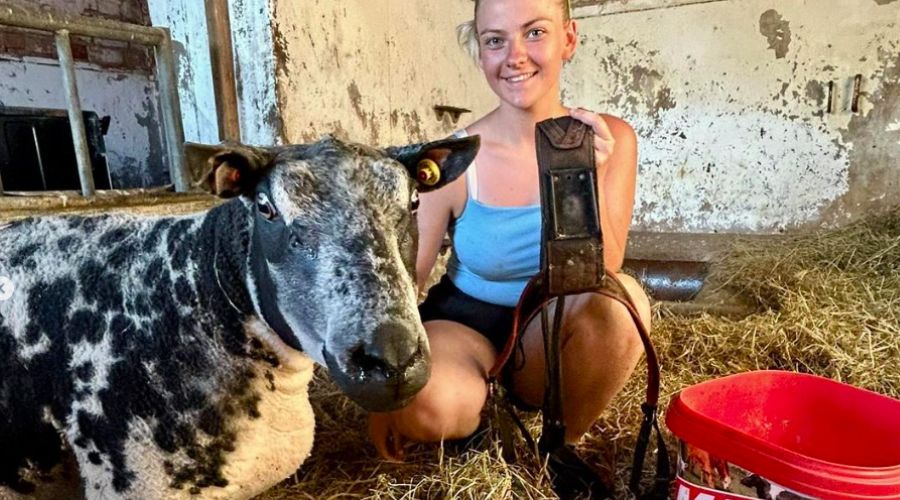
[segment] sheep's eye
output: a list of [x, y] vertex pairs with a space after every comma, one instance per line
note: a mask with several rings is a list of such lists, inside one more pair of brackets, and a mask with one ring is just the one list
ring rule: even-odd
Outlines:
[[411, 213], [415, 214], [419, 206], [419, 197], [418, 192], [417, 190], [413, 190], [410, 201], [410, 209]]
[[265, 193], [258, 193], [256, 201], [258, 211], [265, 219], [270, 221], [275, 219], [278, 215], [278, 211]]

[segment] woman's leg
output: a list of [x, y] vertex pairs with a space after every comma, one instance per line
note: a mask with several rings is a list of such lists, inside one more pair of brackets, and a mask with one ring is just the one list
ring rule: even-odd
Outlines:
[[[643, 352], [643, 346], [631, 316], [624, 306], [617, 301], [597, 294], [587, 293], [566, 297], [560, 336], [562, 344], [562, 399], [567, 442], [574, 443], [586, 432], [628, 380]], [[538, 315], [527, 327], [523, 338], [524, 368], [512, 372], [512, 389], [516, 396], [532, 406], [542, 407], [544, 390], [544, 351], [540, 317]], [[650, 307], [649, 300], [639, 284], [630, 276], [617, 274], [632, 298], [646, 327], [650, 329]], [[555, 311], [551, 304], [549, 310], [551, 323]], [[521, 360], [516, 359], [516, 366], [520, 366]]]
[[496, 353], [490, 342], [478, 332], [459, 323], [443, 320], [424, 322], [429, 340], [432, 366], [429, 381], [408, 406], [394, 412], [369, 414], [369, 434], [382, 456], [387, 459], [402, 460], [403, 441], [432, 442], [469, 436], [476, 430], [480, 422], [480, 414], [487, 396], [486, 374], [496, 359]]

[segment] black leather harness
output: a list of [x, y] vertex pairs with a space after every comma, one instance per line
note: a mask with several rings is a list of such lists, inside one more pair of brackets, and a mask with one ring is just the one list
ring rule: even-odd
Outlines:
[[[620, 302], [630, 313], [645, 348], [647, 362], [648, 384], [645, 402], [642, 406], [643, 419], [636, 447], [629, 486], [638, 498], [667, 498], [670, 478], [669, 457], [657, 423], [657, 407], [659, 392], [659, 370], [658, 361], [647, 331], [628, 292], [615, 275], [604, 268], [592, 128], [570, 116], [539, 122], [536, 128], [536, 144], [539, 169], [542, 215], [541, 271], [531, 279], [521, 296], [515, 312], [511, 334], [489, 375], [505, 459], [515, 460], [511, 423], [517, 425], [530, 447], [542, 458], [546, 457], [554, 489], [561, 498], [609, 498], [612, 494], [595, 471], [576, 455], [571, 447], [566, 446], [561, 391], [560, 327], [567, 294], [596, 293]], [[542, 434], [537, 446], [502, 392], [497, 378], [514, 351], [525, 328], [540, 313], [546, 365]], [[651, 431], [656, 430], [658, 450], [656, 477], [653, 487], [643, 495], [637, 493]], [[547, 306], [555, 300], [555, 312], [551, 325]]]

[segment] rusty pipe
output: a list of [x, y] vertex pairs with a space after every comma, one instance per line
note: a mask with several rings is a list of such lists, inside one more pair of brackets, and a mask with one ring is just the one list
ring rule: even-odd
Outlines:
[[217, 113], [220, 140], [240, 141], [240, 128], [237, 104], [237, 98], [230, 17], [228, 6], [228, 0], [205, 0], [206, 13], [213, 84]]

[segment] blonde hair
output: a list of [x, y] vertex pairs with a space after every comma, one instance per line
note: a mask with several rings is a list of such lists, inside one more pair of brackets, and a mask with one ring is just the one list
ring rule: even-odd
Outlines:
[[[480, 46], [476, 24], [477, 18], [477, 10], [482, 0], [474, 0], [475, 6], [473, 15], [473, 19], [459, 24], [456, 28], [458, 44], [477, 62], [480, 56]], [[569, 0], [557, 0], [561, 6], [563, 11], [563, 21], [567, 22], [571, 20], [571, 9]]]

